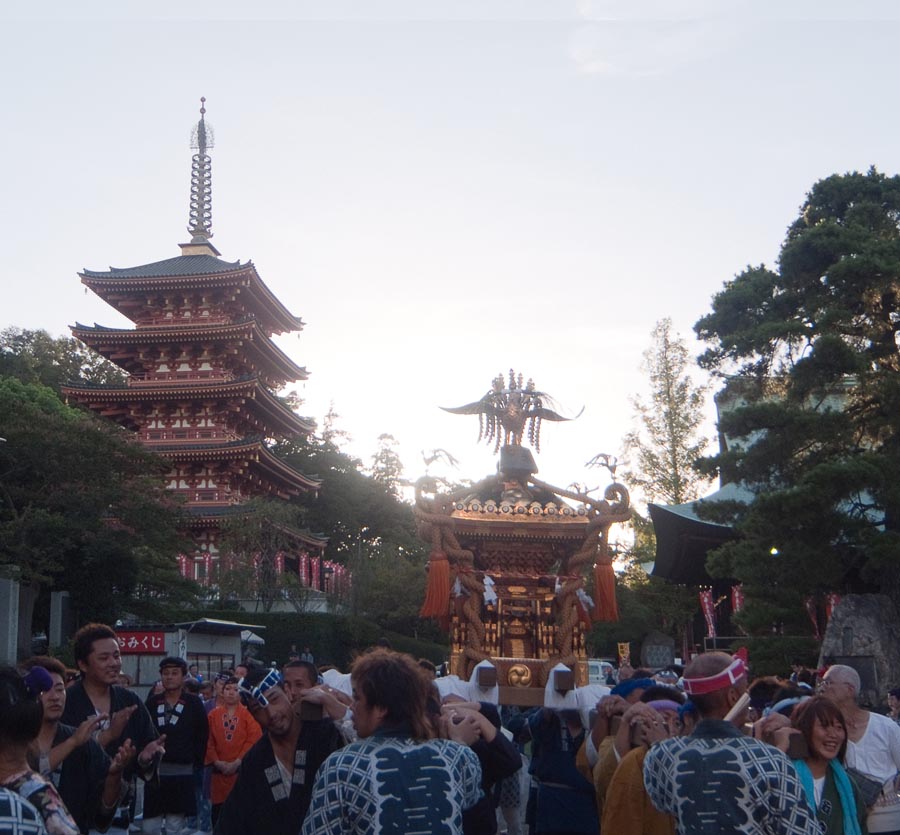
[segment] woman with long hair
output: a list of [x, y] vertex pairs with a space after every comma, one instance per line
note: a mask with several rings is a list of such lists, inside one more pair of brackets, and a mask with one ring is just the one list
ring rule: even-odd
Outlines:
[[848, 735], [845, 720], [838, 706], [826, 696], [815, 696], [802, 702], [795, 707], [791, 717], [791, 726], [801, 733], [806, 742], [807, 756], [793, 761], [802, 783], [808, 803], [822, 826], [823, 835], [866, 835], [866, 812], [855, 786], [843, 765]]

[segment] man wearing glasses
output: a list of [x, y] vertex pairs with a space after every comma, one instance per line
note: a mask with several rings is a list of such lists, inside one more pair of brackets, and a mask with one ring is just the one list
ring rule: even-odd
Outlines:
[[836, 703], [844, 718], [848, 732], [846, 764], [882, 786], [882, 791], [867, 815], [867, 827], [870, 835], [900, 835], [900, 797], [896, 792], [895, 778], [900, 770], [900, 727], [888, 717], [862, 709], [857, 703], [860, 691], [860, 678], [856, 670], [846, 665], [832, 665], [826, 673], [821, 685], [821, 693]]

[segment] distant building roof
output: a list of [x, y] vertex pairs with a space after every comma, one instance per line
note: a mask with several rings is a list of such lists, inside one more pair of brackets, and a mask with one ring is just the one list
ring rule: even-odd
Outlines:
[[237, 635], [248, 629], [259, 630], [265, 630], [266, 626], [262, 625], [242, 623], [208, 618], [201, 618], [196, 620], [175, 623], [139, 622], [129, 622], [115, 628], [120, 629], [141, 629], [173, 632], [178, 629], [187, 629], [188, 631], [208, 634], [227, 635]]
[[199, 632], [210, 634], [233, 635], [241, 634], [247, 630], [264, 630], [266, 627], [262, 625], [247, 624], [208, 618], [202, 618], [194, 621], [184, 622], [174, 624], [174, 626], [181, 628], [186, 628], [190, 631]]
[[748, 504], [754, 499], [754, 493], [745, 487], [734, 484], [727, 484], [717, 491], [701, 499], [679, 505], [663, 505], [651, 503], [649, 509], [655, 532], [657, 545], [655, 562], [652, 574], [674, 582], [690, 585], [710, 584], [711, 580], [706, 571], [706, 557], [708, 552], [738, 537], [731, 526], [701, 519], [697, 512], [698, 507], [707, 502], [724, 501], [736, 501]]

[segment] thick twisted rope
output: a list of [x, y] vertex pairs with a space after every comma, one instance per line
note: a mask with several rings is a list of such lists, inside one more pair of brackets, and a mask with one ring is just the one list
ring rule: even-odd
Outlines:
[[446, 552], [451, 571], [452, 582], [457, 580], [466, 593], [461, 613], [466, 624], [466, 643], [463, 653], [464, 673], [467, 678], [475, 664], [490, 657], [484, 650], [485, 628], [481, 616], [485, 584], [474, 575], [474, 555], [470, 550], [462, 548], [452, 528], [453, 496], [436, 496], [432, 499], [424, 495], [425, 480], [420, 480], [416, 486], [416, 502], [414, 509], [420, 536], [433, 544], [431, 549]]
[[577, 658], [573, 650], [575, 628], [579, 620], [578, 607], [580, 603], [576, 593], [585, 586], [583, 569], [593, 564], [606, 537], [606, 531], [611, 523], [627, 513], [629, 501], [627, 492], [623, 486], [615, 484], [606, 489], [603, 500], [597, 501], [582, 493], [560, 489], [532, 477], [529, 481], [537, 487], [584, 504], [591, 517], [581, 547], [568, 561], [565, 579], [556, 595], [557, 613], [557, 633], [555, 643], [556, 654], [542, 663], [540, 674], [542, 684], [546, 684], [553, 667], [560, 663], [574, 668]]

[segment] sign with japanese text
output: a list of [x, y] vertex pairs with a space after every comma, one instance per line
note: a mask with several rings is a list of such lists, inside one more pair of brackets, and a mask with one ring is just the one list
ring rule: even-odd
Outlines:
[[121, 654], [165, 654], [165, 633], [154, 631], [118, 631], [117, 636]]

